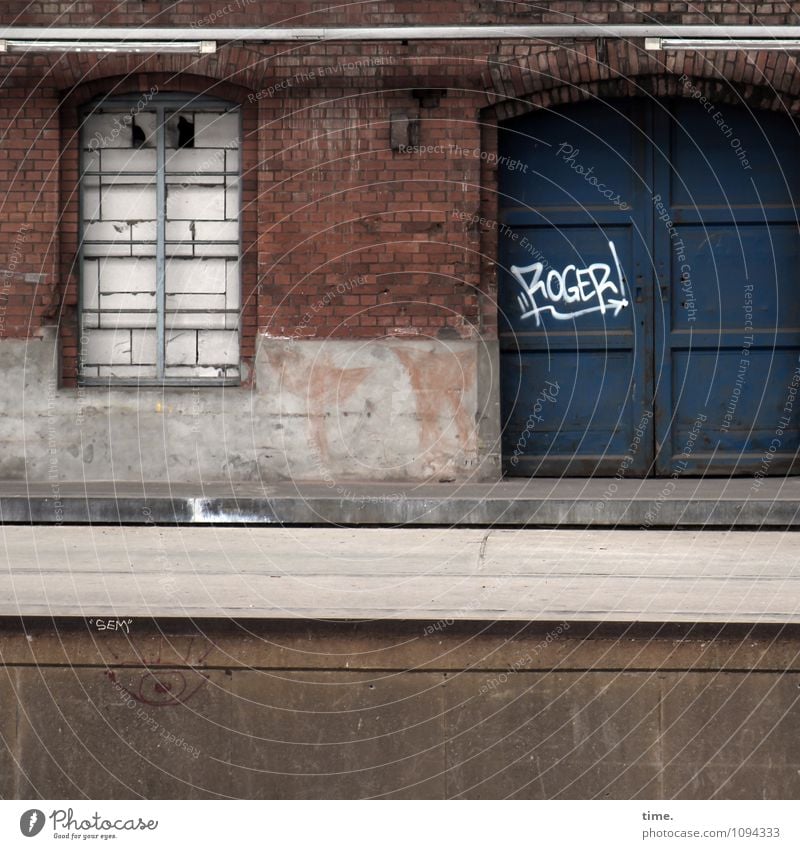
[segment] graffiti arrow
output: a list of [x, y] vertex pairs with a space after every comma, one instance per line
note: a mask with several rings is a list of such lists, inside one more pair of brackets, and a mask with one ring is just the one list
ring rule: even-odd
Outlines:
[[614, 317], [618, 316], [621, 311], [624, 307], [627, 307], [629, 302], [625, 298], [619, 299], [614, 299], [610, 298], [606, 303], [606, 307], [614, 306]]
[[554, 306], [550, 305], [545, 305], [537, 307], [522, 314], [520, 318], [525, 319], [533, 316], [539, 325], [539, 315], [548, 310], [552, 316], [558, 319], [564, 320], [573, 319], [577, 317], [597, 312], [604, 313], [613, 307], [613, 316], [618, 316], [622, 309], [627, 306], [629, 302], [624, 299], [609, 299], [608, 302], [573, 312], [567, 313], [563, 313], [556, 310]]

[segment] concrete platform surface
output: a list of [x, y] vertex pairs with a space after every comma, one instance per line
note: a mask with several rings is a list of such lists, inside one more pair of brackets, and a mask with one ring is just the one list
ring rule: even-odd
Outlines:
[[0, 616], [151, 617], [313, 619], [474, 620], [644, 622], [800, 623], [800, 567], [795, 536], [792, 532], [501, 530], [453, 529], [386, 529], [172, 527], [54, 527], [8, 526], [0, 529]]
[[0, 523], [195, 524], [448, 526], [501, 526], [630, 528], [720, 527], [800, 527], [800, 478], [670, 479], [627, 480], [534, 478], [488, 483], [355, 483], [351, 482], [258, 484], [238, 483], [181, 484], [140, 482], [26, 484], [22, 482], [0, 482]]

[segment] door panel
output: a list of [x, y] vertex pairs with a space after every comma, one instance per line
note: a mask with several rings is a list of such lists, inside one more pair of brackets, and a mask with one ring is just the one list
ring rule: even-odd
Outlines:
[[[647, 170], [649, 153], [633, 102], [583, 104], [566, 112], [542, 114], [532, 125], [527, 117], [507, 124], [503, 132], [503, 152], [516, 167], [500, 169], [501, 249], [500, 328], [505, 467], [509, 474], [570, 475], [614, 474], [627, 453], [643, 418], [649, 434], [649, 419], [644, 416], [649, 369], [641, 351], [651, 347], [651, 288], [642, 284], [647, 273], [650, 214], [639, 175]], [[642, 434], [629, 464], [629, 474], [646, 473], [653, 450], [638, 450], [639, 443], [653, 438]], [[602, 139], [591, 128], [603, 127]]]
[[[660, 217], [655, 221], [654, 245], [664, 309], [656, 313], [656, 385], [657, 473], [744, 474], [777, 474], [793, 471], [800, 438], [794, 404], [784, 411], [800, 352], [800, 298], [797, 291], [800, 244], [791, 195], [800, 196], [800, 170], [792, 147], [798, 140], [792, 121], [779, 115], [750, 113], [730, 106], [720, 107], [729, 134], [696, 102], [676, 102], [668, 119], [656, 119], [656, 137], [669, 139], [668, 156], [656, 155], [654, 181], [672, 228]], [[744, 163], [739, 152], [748, 151]]]

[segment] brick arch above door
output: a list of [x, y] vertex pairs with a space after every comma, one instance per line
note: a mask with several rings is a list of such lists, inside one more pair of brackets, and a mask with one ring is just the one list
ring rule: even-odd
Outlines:
[[[800, 112], [800, 73], [788, 55], [759, 51], [749, 55], [740, 51], [697, 54], [692, 52], [646, 53], [641, 44], [617, 39], [604, 41], [604, 56], [594, 41], [555, 46], [508, 46], [488, 59], [488, 66], [482, 77], [488, 103], [481, 116], [487, 121], [510, 118], [537, 109], [573, 103], [588, 99], [650, 96], [659, 98], [692, 97], [693, 90], [720, 103], [745, 104], [752, 108], [787, 111], [792, 114]], [[518, 54], [524, 49], [531, 51], [525, 57]]]

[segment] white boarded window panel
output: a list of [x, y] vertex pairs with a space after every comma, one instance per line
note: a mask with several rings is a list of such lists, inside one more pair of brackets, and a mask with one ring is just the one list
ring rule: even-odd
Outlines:
[[155, 242], [157, 237], [157, 221], [139, 221], [131, 223], [131, 237], [134, 242]]
[[104, 175], [122, 176], [129, 172], [143, 172], [154, 175], [156, 170], [157, 154], [155, 149], [128, 149], [124, 150], [114, 149], [100, 151], [100, 169]]
[[224, 186], [211, 186], [187, 184], [167, 185], [167, 217], [169, 221], [180, 220], [225, 220], [225, 191]]
[[[82, 161], [81, 165], [83, 174], [89, 176], [95, 175], [99, 173], [101, 169], [100, 164], [100, 150], [96, 149], [89, 149], [85, 147], [82, 153]], [[92, 178], [97, 180], [97, 177]]]
[[167, 311], [209, 311], [218, 312], [224, 310], [226, 306], [225, 294], [193, 294], [166, 295], [166, 307]]
[[156, 358], [156, 349], [157, 341], [155, 331], [147, 330], [131, 330], [131, 362], [138, 364], [148, 364], [154, 362]]
[[226, 218], [230, 220], [238, 220], [240, 204], [239, 195], [239, 181], [238, 177], [229, 177], [226, 181]]
[[104, 186], [101, 190], [101, 220], [153, 221], [156, 217], [156, 201], [157, 193], [156, 186], [151, 183], [142, 185], [128, 184]]
[[148, 183], [155, 187], [156, 153], [156, 149], [128, 149], [124, 150], [111, 149], [100, 151], [99, 167], [99, 175], [104, 185], [118, 185], [144, 183]]
[[200, 148], [226, 147], [231, 148], [239, 146], [239, 117], [237, 112], [215, 113], [210, 112], [195, 114], [195, 147]]
[[238, 243], [231, 243], [223, 244], [219, 243], [210, 245], [199, 243], [195, 247], [194, 255], [198, 257], [238, 257], [239, 253], [239, 248]]
[[194, 245], [192, 241], [168, 241], [165, 246], [166, 256], [167, 258], [176, 257], [190, 257], [194, 256]]
[[238, 220], [228, 220], [219, 222], [211, 222], [197, 221], [194, 229], [195, 233], [195, 238], [202, 241], [213, 241], [232, 242], [238, 244], [239, 232]]
[[86, 365], [107, 364], [131, 364], [131, 329], [116, 329], [114, 330], [98, 330], [89, 334], [84, 347], [84, 357]]
[[101, 218], [101, 198], [99, 185], [96, 187], [90, 184], [84, 184], [82, 196], [83, 221], [99, 221]]
[[227, 278], [224, 259], [202, 259], [192, 258], [170, 260], [166, 267], [166, 294], [195, 293], [225, 293]]
[[135, 173], [109, 173], [104, 173], [95, 178], [99, 180], [102, 188], [115, 187], [129, 185], [150, 185], [154, 190], [156, 186], [155, 178]]
[[166, 366], [187, 365], [195, 366], [197, 363], [197, 336], [195, 332], [189, 331], [179, 331], [175, 332], [167, 333], [166, 344]]
[[96, 220], [84, 225], [84, 240], [88, 241], [113, 242], [111, 241], [129, 242], [131, 238], [131, 224], [126, 221], [102, 221]]
[[98, 313], [99, 326], [102, 328], [116, 328], [120, 327], [135, 328], [146, 328], [155, 329], [157, 326], [157, 316], [154, 310], [152, 313], [142, 312], [130, 312], [130, 313], [111, 311]]
[[194, 236], [193, 231], [193, 222], [185, 221], [166, 221], [166, 238], [167, 242], [176, 242], [180, 243], [193, 241]]
[[124, 293], [100, 294], [100, 305], [101, 311], [105, 311], [117, 313], [122, 313], [128, 311], [150, 311], [154, 312], [156, 308], [156, 299], [155, 294], [135, 292], [122, 292]]
[[122, 292], [145, 292], [155, 294], [156, 290], [156, 263], [155, 259], [140, 258], [110, 258], [100, 262], [99, 287], [101, 293]]
[[168, 152], [166, 160], [166, 183], [171, 184], [220, 184], [224, 182], [225, 161], [225, 149], [195, 149], [181, 149]]
[[84, 257], [127, 257], [134, 256], [132, 242], [120, 241], [112, 243], [107, 243], [85, 242], [83, 246]]
[[[89, 309], [97, 309], [99, 305], [99, 268], [100, 260], [84, 258], [82, 262], [82, 277], [84, 292], [84, 308]], [[91, 326], [98, 326], [94, 324]]]
[[83, 125], [85, 150], [94, 151], [105, 148], [132, 148], [132, 121], [129, 113], [94, 113], [86, 117]]
[[239, 261], [238, 260], [229, 260], [225, 262], [226, 270], [226, 309], [238, 312], [241, 306]]
[[179, 188], [183, 186], [220, 186], [225, 183], [225, 174], [211, 174], [200, 172], [188, 173], [179, 174], [167, 174], [164, 179], [168, 186]]
[[209, 158], [208, 152], [192, 148], [184, 148], [180, 149], [172, 149], [167, 152], [165, 166], [168, 175], [174, 175], [170, 178], [175, 180], [179, 179], [172, 172], [185, 172], [190, 174], [198, 172], [202, 164]]
[[167, 185], [176, 189], [186, 186], [196, 185], [213, 186], [224, 184], [224, 174], [214, 174], [202, 173], [181, 173], [173, 174], [167, 173], [165, 176], [165, 181]]
[[198, 332], [198, 358], [200, 362], [209, 365], [233, 365], [238, 362], [239, 352], [238, 331], [220, 331], [204, 330]]
[[166, 331], [181, 329], [222, 329], [228, 326], [226, 320], [226, 314], [222, 312], [217, 313], [203, 312], [194, 313], [186, 311], [179, 311], [173, 312], [167, 311], [165, 322]]

